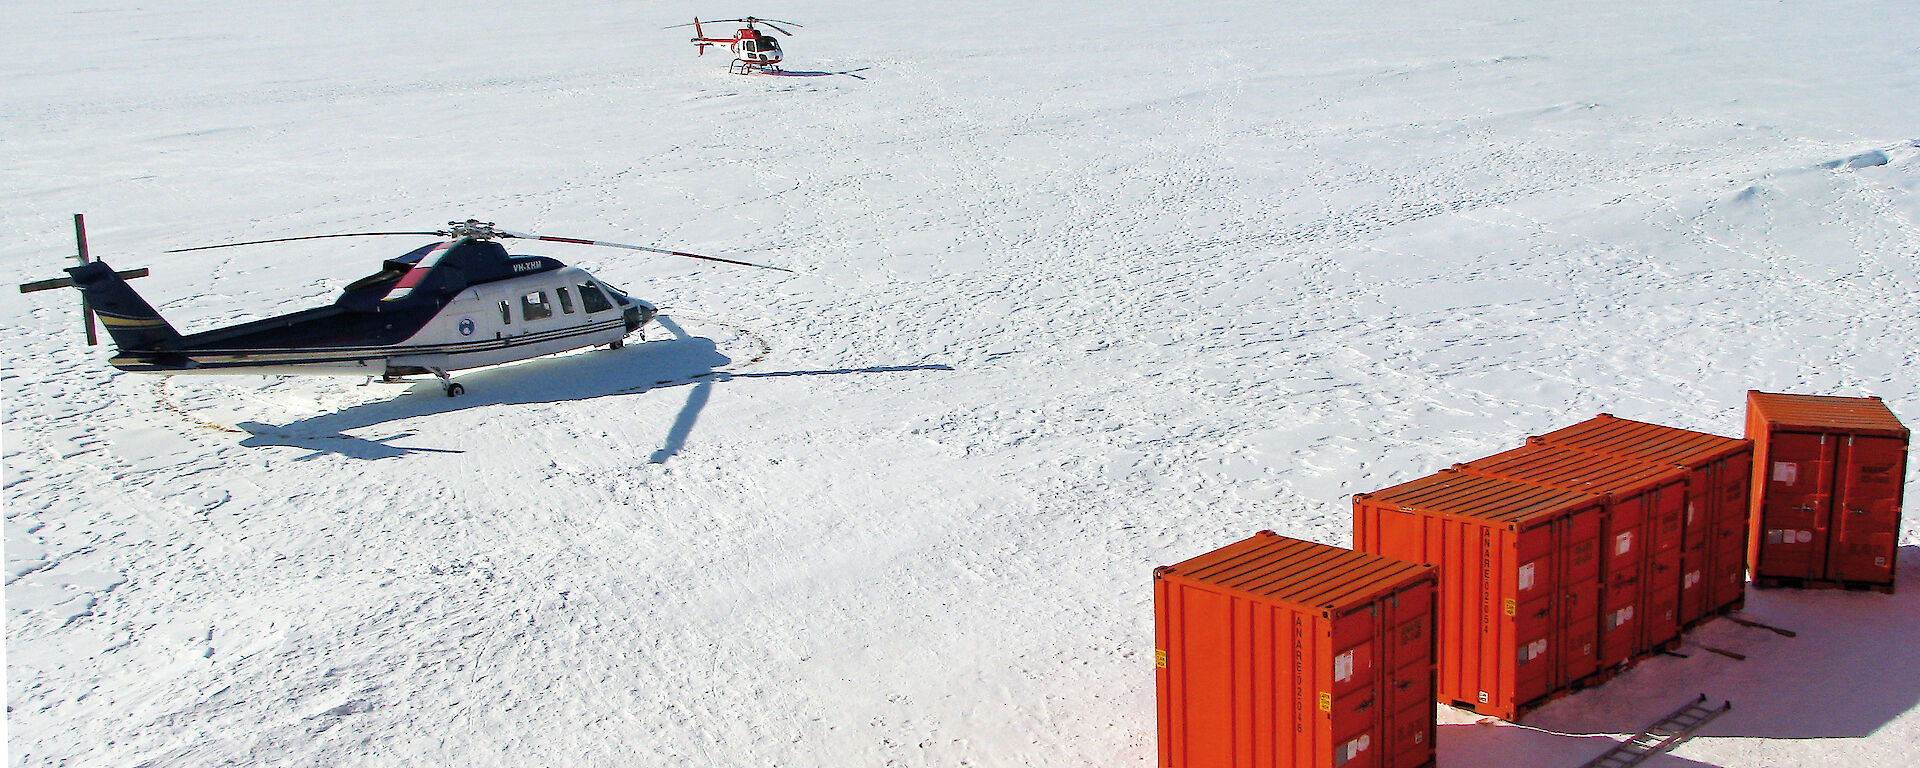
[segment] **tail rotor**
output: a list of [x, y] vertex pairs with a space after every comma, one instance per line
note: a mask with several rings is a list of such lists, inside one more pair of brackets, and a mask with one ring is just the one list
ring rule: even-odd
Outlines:
[[[75, 257], [82, 268], [91, 262], [86, 236], [83, 214], [75, 213], [74, 220], [77, 249]], [[68, 287], [78, 287], [72, 276], [32, 282], [19, 285], [19, 290], [22, 294]], [[88, 346], [98, 345], [94, 308], [83, 292], [81, 299], [83, 324]], [[138, 268], [113, 273], [123, 280], [147, 276], [150, 271], [146, 268]]]

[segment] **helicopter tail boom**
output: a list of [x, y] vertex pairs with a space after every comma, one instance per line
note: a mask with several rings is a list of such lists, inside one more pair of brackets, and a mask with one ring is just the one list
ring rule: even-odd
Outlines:
[[122, 276], [102, 261], [94, 261], [84, 265], [67, 269], [73, 286], [79, 289], [93, 312], [105, 327], [109, 335], [124, 355], [144, 352], [164, 352], [179, 349], [181, 336], [148, 302], [138, 295]]

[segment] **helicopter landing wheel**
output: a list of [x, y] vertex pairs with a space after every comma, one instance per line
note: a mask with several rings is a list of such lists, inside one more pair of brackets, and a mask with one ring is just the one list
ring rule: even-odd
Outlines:
[[442, 369], [436, 368], [429, 368], [429, 372], [439, 378], [443, 385], [443, 389], [448, 397], [457, 397], [464, 394], [465, 390], [461, 384], [452, 381], [449, 373]]
[[608, 349], [613, 350], [618, 350], [624, 348], [624, 339], [611, 342], [608, 346]]

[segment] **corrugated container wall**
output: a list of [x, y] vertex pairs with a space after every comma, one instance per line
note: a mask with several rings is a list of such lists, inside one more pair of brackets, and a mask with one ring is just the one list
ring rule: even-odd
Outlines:
[[1603, 520], [1603, 499], [1589, 494], [1450, 470], [1372, 493], [1353, 496], [1355, 546], [1359, 550], [1439, 566], [1441, 586], [1437, 701], [1512, 720], [1597, 673], [1597, 634], [1601, 619], [1599, 546]]
[[1434, 764], [1433, 633], [1437, 578], [1433, 567], [1263, 533], [1155, 572], [1156, 666], [1160, 765], [1164, 768], [1420, 768]]
[[1538, 442], [1655, 464], [1678, 466], [1688, 474], [1688, 497], [1682, 530], [1682, 577], [1678, 620], [1689, 627], [1707, 618], [1738, 609], [1744, 604], [1753, 444], [1750, 440], [1730, 438], [1600, 414], [1595, 418], [1534, 438]]
[[1749, 565], [1756, 587], [1833, 585], [1893, 591], [1909, 432], [1878, 397], [1858, 398], [1748, 392], [1747, 436], [1755, 441], [1755, 468], [1752, 479], [1753, 523]]
[[1602, 620], [1600, 629], [1599, 662], [1603, 669], [1619, 667], [1675, 643], [1680, 635], [1679, 611], [1683, 522], [1687, 496], [1687, 474], [1680, 469], [1536, 443], [1454, 467], [1466, 473], [1529, 482], [1596, 495], [1605, 500], [1601, 553]]

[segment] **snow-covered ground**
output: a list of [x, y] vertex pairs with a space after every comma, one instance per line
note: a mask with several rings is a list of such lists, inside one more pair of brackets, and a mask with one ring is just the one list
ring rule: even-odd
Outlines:
[[[659, 305], [683, 335], [461, 375], [469, 395], [342, 379], [160, 378], [114, 373], [81, 339], [73, 294], [3, 294], [7, 736], [9, 765], [712, 765], [1145, 766], [1154, 763], [1150, 570], [1264, 530], [1347, 545], [1349, 498], [1600, 413], [1738, 436], [1746, 389], [1883, 397], [1909, 425], [1920, 421], [1920, 14], [1897, 0], [1607, 2], [1029, 3], [772, 2], [758, 7], [572, 0], [443, 4], [18, 0], [0, 25], [0, 271], [12, 283], [55, 276], [72, 250], [71, 213], [86, 212], [94, 256], [154, 273], [134, 285], [187, 332], [322, 303], [413, 240], [335, 240], [166, 255], [164, 249], [290, 235], [432, 227], [473, 216], [521, 231], [654, 245], [793, 267], [796, 276], [551, 243], [517, 249], [574, 262]], [[1920, 583], [1895, 593], [1754, 592], [1747, 614], [1800, 632], [1796, 639], [1714, 621], [1681, 650], [1512, 726], [1442, 708], [1441, 765], [1574, 766], [1700, 692], [1736, 707], [1659, 766], [1907, 765], [1920, 738]], [[668, 24], [747, 13], [795, 21], [786, 77], [733, 77]], [[1904, 576], [1920, 570], [1920, 514], [1902, 530]]]

